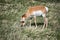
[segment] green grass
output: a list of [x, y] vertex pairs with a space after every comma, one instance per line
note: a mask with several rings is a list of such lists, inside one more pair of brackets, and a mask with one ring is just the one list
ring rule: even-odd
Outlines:
[[[49, 2], [42, 2], [36, 1], [38, 2], [33, 3], [29, 1], [29, 2], [23, 0], [21, 1], [22, 0], [18, 1], [12, 1], [12, 0], [10, 1], [12, 2], [8, 1], [4, 4], [5, 3], [0, 3], [1, 4], [0, 7], [1, 11], [0, 9], [0, 40], [60, 40], [60, 3], [56, 3], [52, 2], [53, 3]], [[47, 13], [48, 23], [48, 28], [42, 29], [42, 24], [39, 24], [40, 23], [43, 23], [43, 17], [37, 17], [37, 25], [38, 23], [39, 25], [38, 26], [36, 29], [34, 25], [31, 26], [33, 27], [31, 27], [28, 25], [24, 26], [26, 27], [21, 27], [20, 24], [20, 19], [21, 17], [26, 11], [29, 7], [30, 6], [36, 6], [37, 5], [43, 5], [48, 7], [49, 8], [49, 12]], [[34, 23], [32, 19], [32, 24]], [[29, 24], [28, 21], [27, 24]], [[24, 2], [23, 3], [23, 1], [24, 1]]]

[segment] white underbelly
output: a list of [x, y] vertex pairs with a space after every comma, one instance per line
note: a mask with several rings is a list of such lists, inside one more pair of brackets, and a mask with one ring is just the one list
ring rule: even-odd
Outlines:
[[43, 12], [39, 10], [40, 11], [34, 11], [32, 15], [36, 16], [40, 16], [43, 15]]
[[34, 16], [40, 16], [45, 17], [46, 15], [40, 10], [38, 11], [36, 11], [32, 12], [32, 13], [30, 17], [31, 18]]

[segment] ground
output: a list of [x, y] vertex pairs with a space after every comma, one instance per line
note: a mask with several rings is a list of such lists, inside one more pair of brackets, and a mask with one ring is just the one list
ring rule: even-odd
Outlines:
[[[10, 2], [6, 3], [0, 3], [1, 4], [0, 7], [1, 11], [0, 9], [0, 40], [60, 40], [60, 3], [55, 2], [57, 3], [53, 2], [38, 2], [38, 1], [34, 3], [30, 2], [27, 2], [23, 1], [25, 2], [24, 4], [21, 0], [21, 2], [16, 1], [18, 2], [16, 2], [12, 3], [14, 2], [8, 3]], [[48, 22], [48, 27], [43, 29], [42, 30], [43, 21], [43, 17], [37, 17], [37, 23], [38, 27], [36, 28], [35, 28], [33, 20], [32, 21], [32, 27], [31, 27], [28, 25], [24, 26], [26, 27], [21, 27], [20, 24], [20, 19], [21, 17], [26, 11], [30, 6], [36, 6], [37, 5], [41, 5], [46, 6], [50, 9], [49, 10], [47, 14]], [[26, 23], [29, 24], [29, 22]]]

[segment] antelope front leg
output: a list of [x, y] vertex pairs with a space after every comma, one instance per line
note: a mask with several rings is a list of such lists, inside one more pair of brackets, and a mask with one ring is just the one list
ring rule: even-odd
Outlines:
[[44, 23], [43, 28], [47, 27], [45, 28], [47, 28], [48, 24], [48, 20], [45, 16], [44, 19]]
[[36, 28], [37, 28], [36, 20], [36, 16], [34, 16], [34, 20]]
[[30, 20], [30, 28], [31, 26], [31, 21], [33, 20]]

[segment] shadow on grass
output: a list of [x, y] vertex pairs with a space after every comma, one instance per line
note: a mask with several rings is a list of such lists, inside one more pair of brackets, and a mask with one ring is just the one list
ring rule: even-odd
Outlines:
[[[44, 23], [37, 23], [38, 27], [40, 25], [44, 25]], [[30, 24], [34, 26], [36, 24], [34, 23]]]

